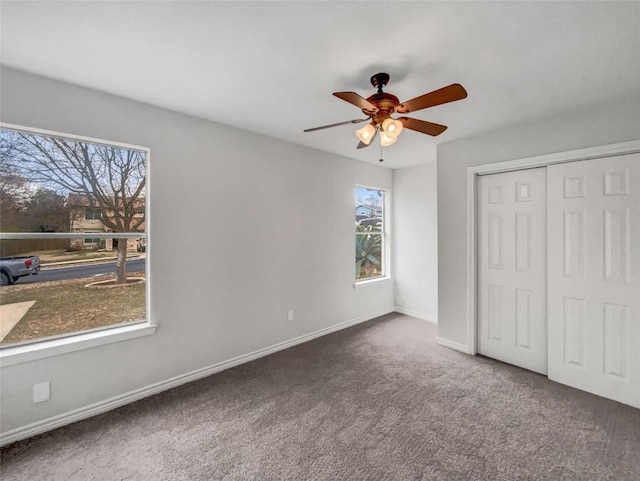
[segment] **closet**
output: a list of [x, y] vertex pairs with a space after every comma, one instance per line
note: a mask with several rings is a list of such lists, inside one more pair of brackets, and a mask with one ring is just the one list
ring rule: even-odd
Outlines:
[[640, 153], [608, 157], [555, 164], [531, 169], [484, 175], [477, 178], [477, 292], [477, 347], [480, 354], [547, 375], [553, 380], [640, 408]]

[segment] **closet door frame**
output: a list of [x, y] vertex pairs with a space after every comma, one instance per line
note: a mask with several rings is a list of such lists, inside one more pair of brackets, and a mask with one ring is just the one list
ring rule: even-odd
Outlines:
[[478, 176], [547, 166], [555, 164], [622, 155], [640, 152], [640, 139], [631, 141], [545, 155], [480, 165], [467, 168], [467, 342], [466, 346], [458, 345], [452, 347], [472, 355], [477, 354], [478, 319], [478, 238], [477, 231], [478, 227], [477, 182]]

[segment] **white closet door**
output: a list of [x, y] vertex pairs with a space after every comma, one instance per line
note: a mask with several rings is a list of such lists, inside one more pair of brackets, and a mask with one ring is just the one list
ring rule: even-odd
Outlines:
[[478, 280], [479, 298], [478, 313], [478, 353], [543, 374], [547, 373], [546, 283], [546, 168], [526, 170], [482, 176], [478, 180], [479, 209]]
[[555, 165], [548, 168], [549, 289], [548, 293], [549, 365], [549, 378], [562, 383], [640, 408], [640, 154], [620, 156]]

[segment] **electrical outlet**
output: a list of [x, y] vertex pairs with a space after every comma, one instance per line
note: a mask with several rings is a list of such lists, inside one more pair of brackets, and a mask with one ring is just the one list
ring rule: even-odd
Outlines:
[[294, 320], [294, 311], [289, 309], [287, 318], [288, 322], [293, 322]]
[[33, 385], [33, 403], [38, 403], [50, 400], [51, 383], [49, 381]]

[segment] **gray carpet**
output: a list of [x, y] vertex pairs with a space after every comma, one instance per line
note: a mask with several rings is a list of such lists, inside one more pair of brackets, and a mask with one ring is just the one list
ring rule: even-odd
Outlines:
[[583, 480], [640, 480], [640, 410], [550, 382], [545, 377], [482, 357], [470, 357], [435, 344], [436, 326], [410, 317], [393, 314], [325, 337], [103, 414], [3, 448], [1, 463], [2, 480], [262, 480]]

